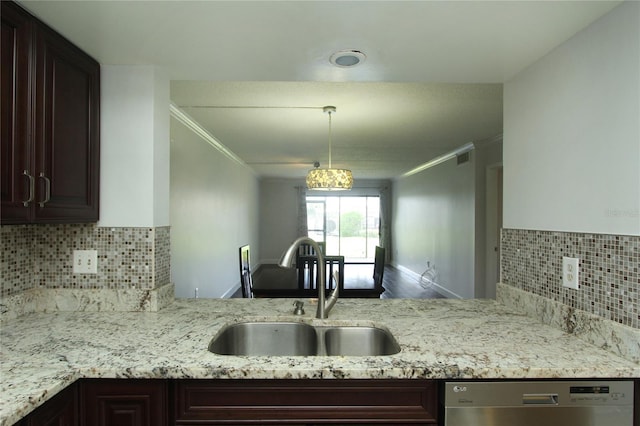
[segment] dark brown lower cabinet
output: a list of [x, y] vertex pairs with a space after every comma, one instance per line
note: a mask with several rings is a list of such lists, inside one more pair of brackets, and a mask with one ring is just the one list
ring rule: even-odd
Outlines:
[[53, 397], [48, 401], [34, 411], [19, 423], [20, 426], [78, 426], [78, 403], [77, 384], [74, 383]]
[[[396, 425], [400, 424], [437, 425], [437, 381], [433, 380], [234, 380], [93, 379], [83, 379], [60, 392], [19, 422], [18, 426], [157, 426], [180, 425], [303, 425], [307, 426], [333, 424], [338, 425]], [[635, 381], [634, 425], [640, 425], [640, 380]]]
[[180, 425], [264, 425], [324, 425], [329, 424], [346, 425], [386, 425], [399, 424], [436, 425], [437, 382], [426, 380], [179, 380], [147, 379], [83, 379], [59, 393], [20, 422], [19, 426], [157, 426]]
[[174, 382], [174, 425], [288, 424], [303, 425], [328, 424], [410, 424], [437, 425], [437, 387], [435, 381], [421, 380], [180, 380]]
[[167, 388], [167, 381], [163, 380], [127, 379], [87, 379], [80, 382], [80, 394], [81, 408], [80, 413], [81, 425], [102, 426], [168, 426]]

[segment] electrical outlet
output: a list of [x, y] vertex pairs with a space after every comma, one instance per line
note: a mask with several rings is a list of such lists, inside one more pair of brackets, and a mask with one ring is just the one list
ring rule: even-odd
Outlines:
[[74, 250], [73, 255], [73, 273], [80, 274], [97, 274], [97, 250]]
[[563, 287], [579, 290], [579, 258], [563, 257], [562, 279], [563, 283]]

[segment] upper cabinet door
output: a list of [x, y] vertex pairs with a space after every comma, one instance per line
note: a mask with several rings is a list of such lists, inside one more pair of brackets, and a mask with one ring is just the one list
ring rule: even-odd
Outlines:
[[31, 219], [29, 205], [35, 197], [35, 171], [31, 159], [30, 144], [26, 143], [31, 137], [32, 114], [31, 103], [31, 39], [32, 24], [29, 16], [10, 2], [0, 2], [1, 30], [1, 86], [0, 91], [1, 97], [0, 114], [1, 118], [0, 131], [0, 170], [2, 174], [0, 181], [0, 195], [1, 203], [0, 210], [3, 218], [10, 217], [22, 223]]
[[57, 33], [12, 2], [1, 1], [2, 31], [2, 109], [0, 114], [2, 118], [0, 179], [2, 204], [0, 214], [1, 224], [38, 223], [69, 223], [96, 222], [99, 216], [99, 121], [100, 67], [98, 63]]
[[36, 30], [36, 73], [35, 102], [36, 132], [35, 136], [36, 188], [36, 222], [94, 222], [98, 220], [99, 150], [99, 87], [100, 69], [98, 63], [49, 28], [39, 26]]

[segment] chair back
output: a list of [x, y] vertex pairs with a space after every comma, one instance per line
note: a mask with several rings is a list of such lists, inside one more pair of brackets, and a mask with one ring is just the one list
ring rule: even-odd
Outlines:
[[[304, 243], [299, 246], [298, 251], [298, 256], [312, 256], [316, 255], [315, 250], [313, 246], [309, 244]], [[325, 242], [317, 242], [318, 246], [319, 246], [322, 253], [326, 255], [325, 244]]]
[[[317, 256], [315, 248], [311, 244], [303, 243], [298, 247], [298, 251], [296, 255], [296, 266], [299, 276], [298, 280], [300, 288], [317, 288], [317, 282], [318, 278], [315, 270], [317, 261]], [[317, 242], [318, 245], [322, 253], [326, 255], [325, 242]]]
[[244, 298], [253, 298], [252, 279], [251, 271], [250, 266], [250, 245], [246, 245], [239, 248], [239, 255], [240, 277], [242, 296]]
[[383, 287], [382, 287], [384, 271], [385, 261], [385, 249], [377, 245], [375, 249], [374, 272], [373, 276], [374, 282], [374, 287], [379, 290], [384, 291]]

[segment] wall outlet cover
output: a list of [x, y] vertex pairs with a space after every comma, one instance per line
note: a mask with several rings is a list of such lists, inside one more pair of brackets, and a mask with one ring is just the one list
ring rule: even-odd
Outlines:
[[97, 274], [97, 250], [74, 250], [73, 255], [73, 273], [80, 274]]
[[562, 274], [562, 281], [563, 287], [579, 290], [579, 258], [563, 257]]

